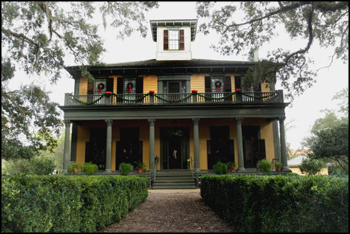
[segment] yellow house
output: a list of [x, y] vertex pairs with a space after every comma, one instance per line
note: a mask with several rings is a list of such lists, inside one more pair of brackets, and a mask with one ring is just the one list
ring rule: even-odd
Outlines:
[[191, 44], [195, 39], [197, 27], [197, 20], [151, 20], [152, 38], [157, 44], [156, 59], [88, 67], [88, 71], [95, 77], [94, 83], [82, 76], [79, 66], [65, 67], [75, 81], [74, 94], [66, 94], [64, 106], [59, 106], [63, 110], [66, 127], [66, 140], [64, 172], [66, 172], [70, 162], [84, 163], [92, 161], [108, 174], [118, 171], [120, 162], [132, 163], [135, 167], [138, 160], [144, 162], [150, 171], [166, 171], [174, 169], [201, 172], [210, 171], [217, 161], [234, 162], [242, 173], [256, 167], [257, 161], [264, 159], [271, 160], [275, 157], [284, 164], [284, 170], [289, 171], [287, 163], [284, 128], [285, 108], [288, 104], [283, 101], [283, 90], [274, 90], [274, 84], [263, 83], [255, 90], [251, 87], [243, 87], [244, 75], [256, 62], [238, 61], [223, 61], [192, 58]]

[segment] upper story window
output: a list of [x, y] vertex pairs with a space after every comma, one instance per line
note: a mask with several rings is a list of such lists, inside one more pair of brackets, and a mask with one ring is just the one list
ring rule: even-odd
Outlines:
[[168, 38], [169, 44], [169, 50], [179, 50], [179, 31], [177, 30], [169, 30], [169, 40]]
[[172, 29], [168, 30], [164, 30], [164, 50], [184, 50], [184, 30]]

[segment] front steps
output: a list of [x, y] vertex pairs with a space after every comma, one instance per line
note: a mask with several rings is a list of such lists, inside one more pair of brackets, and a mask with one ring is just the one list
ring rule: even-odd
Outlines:
[[161, 171], [156, 173], [156, 178], [152, 186], [152, 189], [196, 189], [196, 186], [194, 178], [192, 176], [192, 172], [190, 171]]

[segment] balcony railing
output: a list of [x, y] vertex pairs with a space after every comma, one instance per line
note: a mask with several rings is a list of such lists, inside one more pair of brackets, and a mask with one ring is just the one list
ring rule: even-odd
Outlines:
[[283, 103], [283, 90], [277, 90], [274, 92], [240, 92], [240, 91], [228, 93], [223, 92], [221, 93], [198, 93], [194, 91], [189, 93], [156, 94], [152, 92], [144, 94], [117, 94], [109, 92], [98, 95], [74, 95], [66, 93], [65, 100], [65, 106], [95, 105], [158, 105], [185, 104], [218, 103]]

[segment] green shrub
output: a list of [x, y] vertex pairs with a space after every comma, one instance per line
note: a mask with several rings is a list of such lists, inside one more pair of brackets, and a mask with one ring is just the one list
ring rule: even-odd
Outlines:
[[302, 174], [306, 173], [310, 175], [315, 175], [321, 171], [321, 169], [325, 167], [325, 163], [320, 160], [307, 158], [303, 158], [302, 161], [301, 165], [299, 166], [299, 170], [300, 168]]
[[201, 195], [207, 205], [229, 222], [237, 228], [236, 232], [295, 232], [348, 232], [349, 224], [349, 200], [348, 179], [340, 178], [334, 178], [326, 176], [281, 176], [233, 175], [215, 176], [206, 175], [201, 177]]
[[94, 164], [90, 162], [86, 163], [85, 162], [83, 169], [84, 172], [88, 175], [92, 175], [97, 173], [98, 169], [98, 165]]
[[227, 174], [228, 172], [228, 168], [226, 164], [221, 162], [222, 161], [218, 161], [213, 167], [213, 169], [215, 173], [220, 175], [221, 174]]
[[271, 166], [272, 166], [271, 162], [265, 159], [261, 160], [260, 160], [257, 165], [259, 170], [265, 172], [269, 174], [271, 173]]
[[120, 164], [121, 174], [122, 175], [123, 175], [125, 176], [129, 174], [131, 170], [131, 166], [133, 166], [129, 163], [124, 163], [124, 162]]
[[55, 168], [55, 160], [52, 158], [44, 156], [37, 156], [31, 159], [18, 159], [6, 161], [5, 164], [4, 173], [7, 174], [28, 174], [47, 175], [52, 174]]
[[49, 176], [25, 175], [15, 175], [13, 176], [2, 176], [1, 190], [2, 204], [1, 210], [2, 218], [1, 228], [2, 232], [12, 232], [16, 233], [31, 232], [51, 232], [55, 233], [88, 232], [96, 232], [112, 224], [121, 220], [129, 211], [134, 209], [140, 204], [145, 201], [148, 195], [148, 183], [146, 177], [98, 176], [75, 176], [53, 175]]

